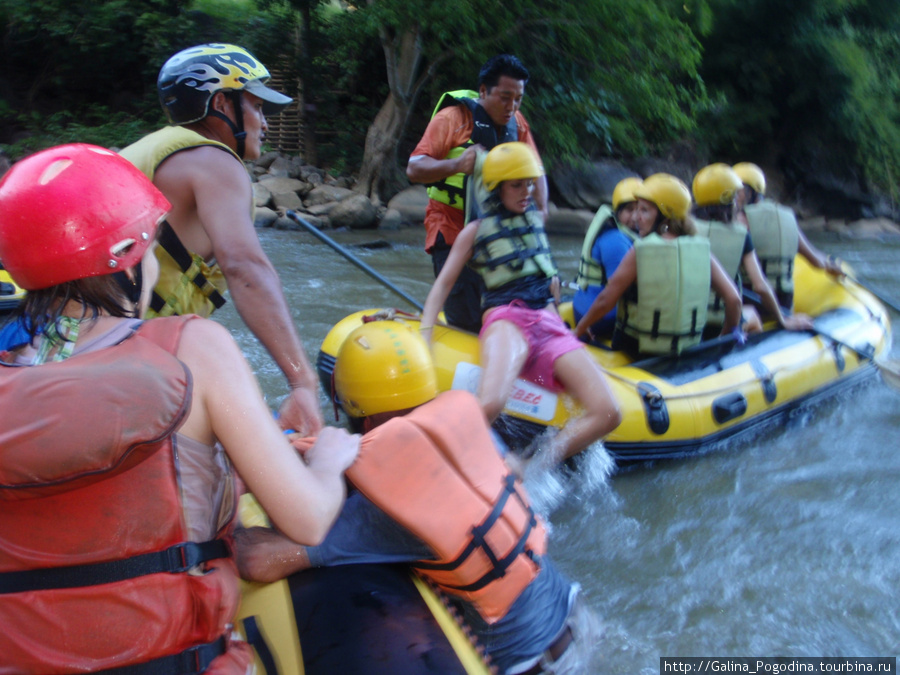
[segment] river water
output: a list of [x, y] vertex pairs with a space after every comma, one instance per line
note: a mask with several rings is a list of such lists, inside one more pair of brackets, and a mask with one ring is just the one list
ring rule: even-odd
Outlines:
[[[896, 493], [900, 472], [897, 437], [900, 426], [900, 394], [875, 378], [871, 384], [836, 397], [773, 428], [728, 441], [714, 451], [692, 459], [643, 465], [609, 475], [605, 451], [596, 447], [584, 453], [577, 476], [567, 481], [558, 473], [539, 473], [527, 479], [532, 498], [551, 523], [549, 550], [559, 567], [583, 586], [583, 596], [604, 624], [588, 672], [656, 675], [661, 656], [900, 656], [900, 498]], [[405, 301], [307, 233], [261, 230], [261, 242], [278, 269], [312, 364], [328, 330], [348, 313], [372, 307], [395, 307], [414, 311]], [[429, 257], [421, 250], [423, 231], [412, 229], [394, 232], [330, 233], [334, 239], [406, 292], [423, 302], [433, 279]], [[823, 234], [810, 237], [825, 252], [838, 254], [852, 265], [858, 278], [900, 303], [900, 239], [862, 240]], [[284, 393], [282, 376], [229, 305], [215, 316], [233, 331], [259, 377], [270, 404], [276, 407]], [[581, 240], [557, 237], [551, 239], [564, 279], [574, 277]], [[324, 393], [320, 396], [327, 420], [334, 420]], [[371, 242], [389, 244], [379, 249], [361, 246]], [[898, 355], [898, 326], [892, 356]]]

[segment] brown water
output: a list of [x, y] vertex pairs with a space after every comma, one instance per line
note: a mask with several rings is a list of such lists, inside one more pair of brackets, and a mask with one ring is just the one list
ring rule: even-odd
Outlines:
[[[730, 441], [704, 457], [640, 467], [608, 477], [608, 461], [600, 447], [586, 452], [576, 480], [565, 482], [558, 473], [540, 473], [527, 480], [533, 499], [551, 523], [550, 552], [562, 570], [582, 584], [584, 596], [606, 626], [588, 672], [650, 675], [658, 673], [660, 656], [900, 656], [900, 517], [898, 431], [900, 427], [900, 394], [875, 379], [872, 384], [794, 415], [787, 423]], [[412, 308], [403, 300], [307, 233], [263, 231], [260, 238], [280, 273], [311, 362], [330, 327], [351, 312], [371, 307]], [[422, 233], [416, 229], [389, 233], [336, 233], [332, 237], [409, 294], [423, 302], [433, 279], [429, 257], [421, 250]], [[900, 304], [900, 240], [849, 240], [823, 234], [813, 240], [825, 251], [840, 255], [854, 267], [857, 276]], [[237, 317], [231, 304], [216, 317], [234, 331], [274, 408], [284, 393], [282, 376]], [[552, 243], [565, 279], [574, 277], [581, 240], [555, 238]], [[390, 241], [390, 248], [366, 249], [355, 245], [380, 239]], [[322, 393], [327, 420], [334, 419]], [[893, 357], [898, 355], [896, 331]]]

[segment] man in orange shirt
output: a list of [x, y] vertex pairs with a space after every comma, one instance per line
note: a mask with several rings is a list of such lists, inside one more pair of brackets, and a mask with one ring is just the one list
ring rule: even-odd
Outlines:
[[[522, 141], [537, 149], [528, 124], [519, 110], [529, 76], [527, 69], [514, 55], [502, 54], [489, 58], [480, 71], [478, 92], [462, 90], [444, 93], [422, 138], [412, 153], [407, 168], [407, 175], [411, 182], [428, 184], [429, 199], [425, 219], [426, 233], [425, 250], [432, 256], [435, 278], [443, 267], [455, 238], [467, 222], [478, 216], [472, 211], [473, 205], [465, 203], [467, 177], [473, 174], [478, 149], [488, 150], [503, 142]], [[457, 281], [443, 307], [448, 324], [477, 333], [481, 326], [481, 280], [478, 274], [466, 267]], [[537, 208], [547, 215], [547, 179], [542, 176], [535, 187], [534, 198]]]

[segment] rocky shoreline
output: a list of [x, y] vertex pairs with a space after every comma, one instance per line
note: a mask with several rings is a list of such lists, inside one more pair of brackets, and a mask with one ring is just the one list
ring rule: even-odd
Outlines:
[[[347, 176], [333, 176], [324, 170], [304, 163], [302, 157], [269, 152], [247, 165], [253, 184], [256, 209], [255, 225], [260, 228], [270, 227], [285, 230], [298, 230], [302, 227], [285, 215], [287, 210], [293, 210], [319, 229], [352, 229], [389, 231], [409, 227], [422, 227], [427, 200], [424, 186], [414, 185], [395, 195], [387, 204], [375, 203], [365, 196], [353, 190], [354, 180]], [[585, 187], [583, 178], [580, 185], [564, 187], [569, 197], [559, 194], [561, 181], [551, 179], [558, 197], [577, 204], [560, 206], [552, 200], [546, 226], [550, 233], [577, 236], [583, 235], [600, 203], [609, 199], [612, 189], [621, 176], [623, 168], [611, 173], [598, 172], [592, 185]], [[829, 232], [851, 237], [876, 238], [900, 235], [900, 224], [883, 217], [852, 220], [807, 214], [794, 206], [800, 216], [801, 227], [808, 232]]]

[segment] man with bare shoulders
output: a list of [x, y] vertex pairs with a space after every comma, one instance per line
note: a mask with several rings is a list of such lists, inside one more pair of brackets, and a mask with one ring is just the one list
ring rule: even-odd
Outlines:
[[[480, 69], [478, 91], [459, 90], [445, 93], [440, 99], [430, 122], [408, 162], [407, 176], [411, 182], [427, 184], [429, 200], [425, 217], [426, 236], [425, 249], [432, 256], [435, 278], [443, 267], [456, 236], [468, 222], [478, 217], [472, 210], [474, 205], [466, 203], [467, 179], [475, 170], [476, 152], [480, 149], [489, 150], [502, 142], [521, 141], [529, 144], [537, 154], [537, 149], [528, 124], [519, 110], [529, 77], [528, 71], [517, 57], [506, 53], [491, 58]], [[443, 307], [448, 324], [477, 333], [481, 326], [481, 280], [478, 274], [466, 267], [455, 284]], [[546, 178], [542, 176], [535, 185], [534, 198], [537, 208], [546, 215], [548, 203]]]
[[245, 49], [231, 44], [205, 44], [183, 50], [170, 58], [161, 69], [157, 85], [162, 105], [171, 126], [163, 127], [124, 149], [121, 154], [142, 170], [173, 205], [160, 231], [157, 253], [161, 270], [147, 317], [194, 314], [207, 317], [226, 302], [223, 295], [227, 288], [238, 312], [284, 373], [291, 391], [279, 410], [282, 426], [314, 434], [323, 426], [315, 374], [307, 358], [290, 313], [277, 272], [263, 250], [254, 228], [254, 207], [252, 185], [242, 160], [258, 159], [267, 128], [266, 115], [278, 114], [292, 99], [264, 85], [270, 76], [268, 70]]

